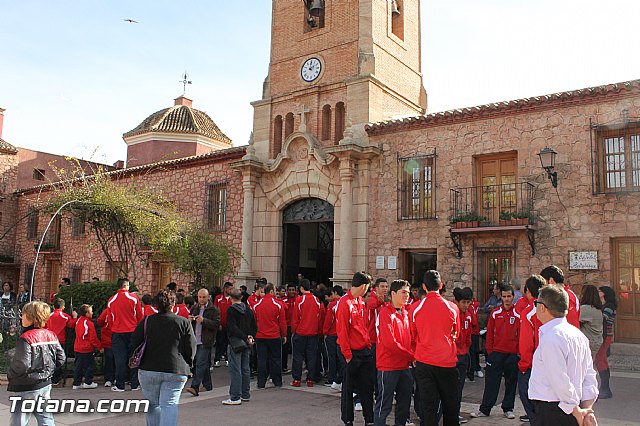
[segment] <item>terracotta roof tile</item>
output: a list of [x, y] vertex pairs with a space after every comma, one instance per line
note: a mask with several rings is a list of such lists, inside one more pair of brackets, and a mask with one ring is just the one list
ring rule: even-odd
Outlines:
[[17, 152], [17, 148], [0, 138], [0, 152], [5, 153], [16, 154]]
[[181, 133], [199, 134], [214, 139], [231, 144], [231, 140], [220, 130], [216, 124], [206, 113], [189, 107], [185, 105], [178, 105], [155, 112], [148, 117], [134, 129], [124, 134], [124, 138], [150, 132]]
[[575, 103], [583, 103], [593, 99], [618, 96], [630, 93], [640, 93], [640, 79], [625, 82], [563, 92], [547, 95], [489, 104], [466, 108], [456, 109], [424, 115], [395, 120], [391, 120], [367, 125], [365, 129], [369, 135], [376, 135], [416, 129], [439, 125], [449, 124], [478, 119], [483, 119], [506, 115], [515, 112], [525, 112], [543, 108], [553, 107]]

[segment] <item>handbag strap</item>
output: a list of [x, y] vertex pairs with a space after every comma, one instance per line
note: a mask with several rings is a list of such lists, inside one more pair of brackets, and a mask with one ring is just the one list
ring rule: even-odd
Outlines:
[[147, 337], [146, 331], [147, 329], [147, 319], [150, 317], [146, 316], [144, 322], [144, 332], [143, 334], [145, 343], [146, 343]]

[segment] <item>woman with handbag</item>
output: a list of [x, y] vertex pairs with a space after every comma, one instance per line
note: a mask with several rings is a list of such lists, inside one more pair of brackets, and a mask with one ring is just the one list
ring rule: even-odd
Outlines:
[[147, 317], [139, 323], [132, 335], [131, 340], [132, 347], [136, 348], [129, 364], [138, 364], [138, 375], [144, 396], [149, 402], [149, 410], [147, 414], [147, 426], [172, 426], [178, 424], [178, 402], [188, 376], [195, 352], [195, 338], [192, 327], [188, 319], [176, 315], [172, 312], [176, 302], [176, 295], [174, 291], [162, 290], [155, 296], [155, 303], [158, 310], [157, 314]]

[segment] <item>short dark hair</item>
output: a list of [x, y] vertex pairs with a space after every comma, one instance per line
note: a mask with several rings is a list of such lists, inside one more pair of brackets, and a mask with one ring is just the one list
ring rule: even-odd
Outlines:
[[269, 284], [266, 282], [260, 281], [262, 280], [257, 280], [254, 288], [257, 290], [265, 287], [265, 286]]
[[91, 305], [86, 304], [82, 304], [78, 309], [78, 315], [81, 316], [85, 316], [88, 311], [92, 309]]
[[184, 304], [190, 307], [191, 305], [192, 307], [195, 303], [195, 300], [193, 296], [189, 295], [186, 295], [184, 299]]
[[68, 277], [64, 277], [63, 279], [62, 277], [62, 281], [67, 285], [70, 285], [71, 283], [70, 279]]
[[297, 291], [297, 285], [295, 283], [291, 282], [290, 282], [286, 284], [286, 287], [287, 289], [292, 287], [296, 289]]
[[65, 306], [65, 302], [63, 299], [59, 298], [55, 298], [55, 299], [53, 303], [54, 309], [63, 309]]
[[176, 304], [183, 304], [185, 299], [185, 297], [184, 293], [178, 292], [176, 294]]
[[510, 285], [506, 284], [502, 284], [500, 287], [501, 294], [503, 292], [511, 292], [513, 296], [515, 296], [515, 292], [514, 288]]
[[339, 296], [343, 296], [344, 294], [344, 290], [342, 286], [338, 285], [335, 285], [329, 289], [330, 291], [335, 293]]
[[269, 284], [264, 285], [264, 290], [265, 294], [268, 294], [274, 291], [274, 285], [271, 283], [267, 283]]
[[457, 287], [453, 289], [453, 295], [455, 300], [459, 302], [463, 300], [472, 300], [472, 297], [469, 297], [469, 292], [466, 292], [467, 288], [459, 288]]
[[423, 275], [423, 283], [428, 291], [436, 291], [440, 289], [441, 283], [441, 278], [439, 272], [436, 270], [427, 270]]
[[538, 298], [540, 288], [542, 288], [545, 284], [545, 279], [541, 275], [537, 275], [533, 274], [525, 281], [525, 286], [530, 295], [534, 298]]
[[470, 287], [466, 287], [462, 289], [464, 293], [463, 300], [473, 300], [474, 296], [473, 291]]
[[223, 288], [232, 287], [233, 287], [233, 283], [232, 283], [228, 281], [224, 283]]
[[240, 288], [240, 290], [242, 290], [246, 292], [247, 290], [247, 286], [245, 285], [241, 285]]
[[159, 313], [166, 313], [170, 312], [171, 308], [176, 305], [176, 292], [169, 290], [165, 289], [158, 292], [154, 299], [154, 304], [157, 308]]
[[551, 265], [543, 269], [540, 274], [548, 283], [551, 277], [556, 283], [560, 284], [564, 283], [564, 276], [563, 272], [559, 267], [555, 265]]
[[363, 271], [361, 272], [357, 272], [353, 275], [352, 282], [352, 287], [359, 287], [363, 285], [366, 285], [371, 284], [372, 278], [370, 275]]
[[373, 283], [373, 288], [377, 288], [379, 284], [383, 282], [387, 282], [388, 283], [387, 279], [383, 277], [380, 277], [376, 279], [374, 285]]
[[400, 280], [394, 280], [391, 284], [389, 290], [391, 292], [396, 292], [396, 293], [403, 288], [407, 287], [411, 287], [408, 281], [399, 279]]
[[173, 282], [171, 282], [167, 284], [166, 289], [175, 292], [177, 289], [177, 283]]
[[153, 297], [149, 294], [144, 294], [141, 299], [142, 303], [145, 305], [152, 305], [153, 303]]
[[232, 300], [237, 301], [241, 301], [242, 299], [242, 292], [238, 289], [233, 288], [230, 292], [229, 295]]
[[129, 282], [128, 278], [118, 278], [117, 282], [118, 288], [118, 289], [122, 289], [126, 284], [129, 284]]
[[589, 305], [597, 309], [602, 310], [602, 303], [600, 299], [597, 287], [593, 285], [583, 285], [582, 290], [580, 301], [580, 305]]
[[298, 286], [303, 288], [305, 292], [306, 291], [310, 291], [310, 282], [308, 279], [304, 278], [300, 280]]
[[539, 294], [538, 301], [544, 304], [551, 314], [556, 318], [566, 316], [569, 304], [569, 298], [567, 293], [562, 286], [552, 285], [550, 286], [545, 286], [540, 289]]

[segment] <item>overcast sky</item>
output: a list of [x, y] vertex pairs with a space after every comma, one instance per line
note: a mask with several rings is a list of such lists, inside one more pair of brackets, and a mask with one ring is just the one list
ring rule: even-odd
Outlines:
[[[263, 0], [236, 1], [96, 0], [0, 0], [0, 107], [6, 108], [3, 139], [17, 146], [111, 163], [126, 158], [126, 146], [121, 137], [153, 112], [170, 106], [182, 92], [181, 75], [186, 69], [194, 83], [186, 89], [196, 108], [207, 112], [236, 145], [246, 145], [252, 126], [252, 101], [261, 98], [262, 83], [268, 71], [271, 16], [271, 2]], [[640, 57], [637, 53], [640, 6], [639, 0], [422, 0], [422, 46], [424, 81], [429, 98], [429, 112], [535, 96], [640, 78]], [[137, 20], [138, 24], [124, 22], [126, 18]]]

